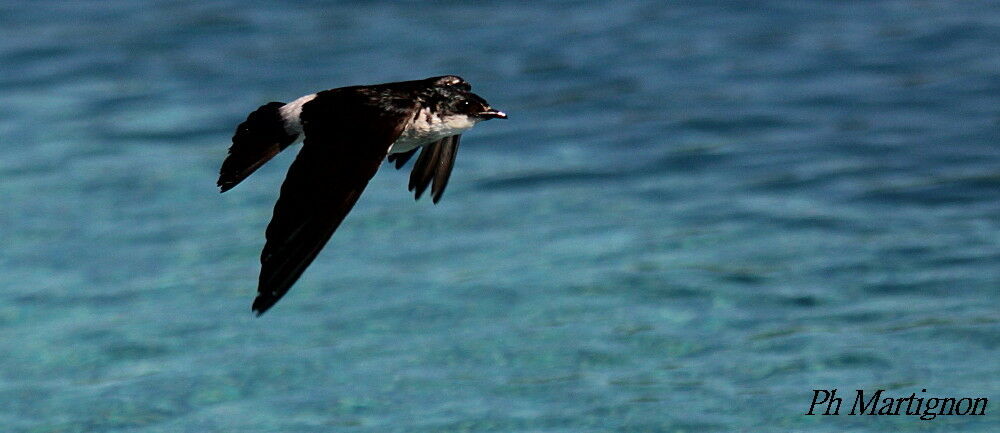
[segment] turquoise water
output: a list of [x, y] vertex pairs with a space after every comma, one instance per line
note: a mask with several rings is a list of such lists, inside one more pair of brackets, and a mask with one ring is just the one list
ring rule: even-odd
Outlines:
[[[264, 2], [0, 2], [0, 198], [0, 424], [2, 432], [775, 432], [998, 431], [1000, 298], [1000, 3], [933, 1], [871, 2], [513, 2], [301, 3], [295, 7]], [[287, 297], [259, 320], [250, 315], [263, 232], [293, 151], [281, 156], [231, 192], [220, 195], [213, 184], [234, 127], [259, 105], [337, 86], [418, 78], [459, 73], [511, 120], [485, 123], [466, 135], [448, 191], [439, 205], [414, 201], [406, 190], [407, 174], [384, 167], [332, 241]], [[987, 417], [913, 417], [803, 416], [816, 389], [862, 390], [992, 398]]]

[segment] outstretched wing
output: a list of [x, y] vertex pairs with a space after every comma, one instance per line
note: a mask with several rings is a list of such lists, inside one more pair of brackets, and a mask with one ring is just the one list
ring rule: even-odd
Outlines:
[[436, 204], [441, 198], [449, 180], [459, 145], [461, 135], [453, 135], [442, 139], [436, 142], [423, 146], [420, 155], [415, 163], [411, 173], [408, 190], [415, 192], [415, 199], [419, 199], [429, 184], [432, 186], [432, 201]]
[[289, 134], [284, 127], [284, 121], [279, 110], [286, 103], [280, 102], [271, 102], [260, 107], [249, 115], [247, 119], [238, 126], [232, 139], [232, 143], [227, 157], [223, 162], [217, 184], [222, 192], [229, 190], [251, 174], [268, 161], [291, 144], [298, 138], [298, 134]]
[[313, 100], [304, 105], [301, 116], [305, 138], [304, 146], [290, 168], [266, 232], [266, 242], [261, 255], [262, 265], [257, 296], [251, 308], [260, 316], [285, 294], [317, 255], [352, 208], [385, 157], [390, 146], [401, 134], [406, 119], [411, 117], [415, 107], [413, 102], [359, 89], [336, 89], [321, 93]]

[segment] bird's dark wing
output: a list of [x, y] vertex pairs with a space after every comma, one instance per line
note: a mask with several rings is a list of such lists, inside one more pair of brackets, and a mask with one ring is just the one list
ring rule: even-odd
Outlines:
[[394, 163], [396, 170], [401, 169], [412, 157], [419, 149], [415, 148], [411, 150], [406, 152], [390, 154], [388, 155], [387, 159], [390, 163]]
[[266, 230], [266, 242], [261, 255], [262, 265], [257, 296], [251, 308], [259, 315], [265, 312], [284, 295], [314, 259], [352, 208], [385, 157], [390, 146], [400, 136], [406, 119], [411, 117], [415, 107], [414, 102], [359, 90], [345, 91], [334, 90], [320, 93], [314, 100], [304, 105], [301, 115], [305, 137], [303, 148], [291, 166], [282, 187], [271, 221]]
[[260, 107], [249, 115], [247, 119], [237, 127], [227, 158], [223, 162], [217, 184], [222, 192], [229, 190], [251, 174], [257, 169], [296, 140], [299, 135], [286, 133], [279, 109], [286, 104], [282, 102], [271, 102]]
[[415, 199], [419, 199], [429, 184], [432, 186], [432, 203], [437, 203], [441, 197], [449, 180], [459, 145], [461, 135], [453, 135], [442, 139], [436, 142], [423, 146], [420, 155], [415, 163], [411, 173], [409, 184], [409, 190], [415, 192]]

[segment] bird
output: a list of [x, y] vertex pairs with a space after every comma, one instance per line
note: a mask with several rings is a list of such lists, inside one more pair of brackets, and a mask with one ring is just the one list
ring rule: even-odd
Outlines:
[[283, 150], [301, 140], [303, 145], [287, 172], [265, 233], [257, 293], [251, 308], [258, 317], [267, 311], [286, 294], [324, 247], [350, 211], [385, 159], [399, 170], [420, 150], [409, 177], [408, 189], [417, 201], [430, 185], [433, 204], [439, 201], [448, 183], [462, 134], [481, 121], [508, 118], [505, 113], [492, 108], [486, 100], [472, 92], [470, 84], [456, 74], [416, 80], [335, 88], [303, 96], [288, 103], [270, 102], [253, 111], [236, 129], [217, 182], [221, 193], [230, 190]]

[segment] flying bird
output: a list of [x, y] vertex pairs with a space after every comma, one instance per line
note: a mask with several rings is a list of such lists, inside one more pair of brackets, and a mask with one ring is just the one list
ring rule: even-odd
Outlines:
[[481, 97], [471, 92], [471, 85], [458, 76], [449, 75], [419, 80], [336, 88], [304, 96], [289, 103], [269, 102], [250, 114], [236, 129], [228, 155], [222, 165], [217, 184], [223, 193], [234, 187], [277, 154], [300, 139], [304, 142], [281, 187], [271, 220], [266, 229], [257, 294], [251, 308], [259, 317], [283, 297], [321, 250], [350, 211], [385, 158], [399, 170], [420, 150], [410, 176], [408, 188], [418, 200], [430, 185], [433, 203], [439, 202], [449, 180], [462, 133], [485, 119], [507, 119], [506, 114], [493, 108]]

